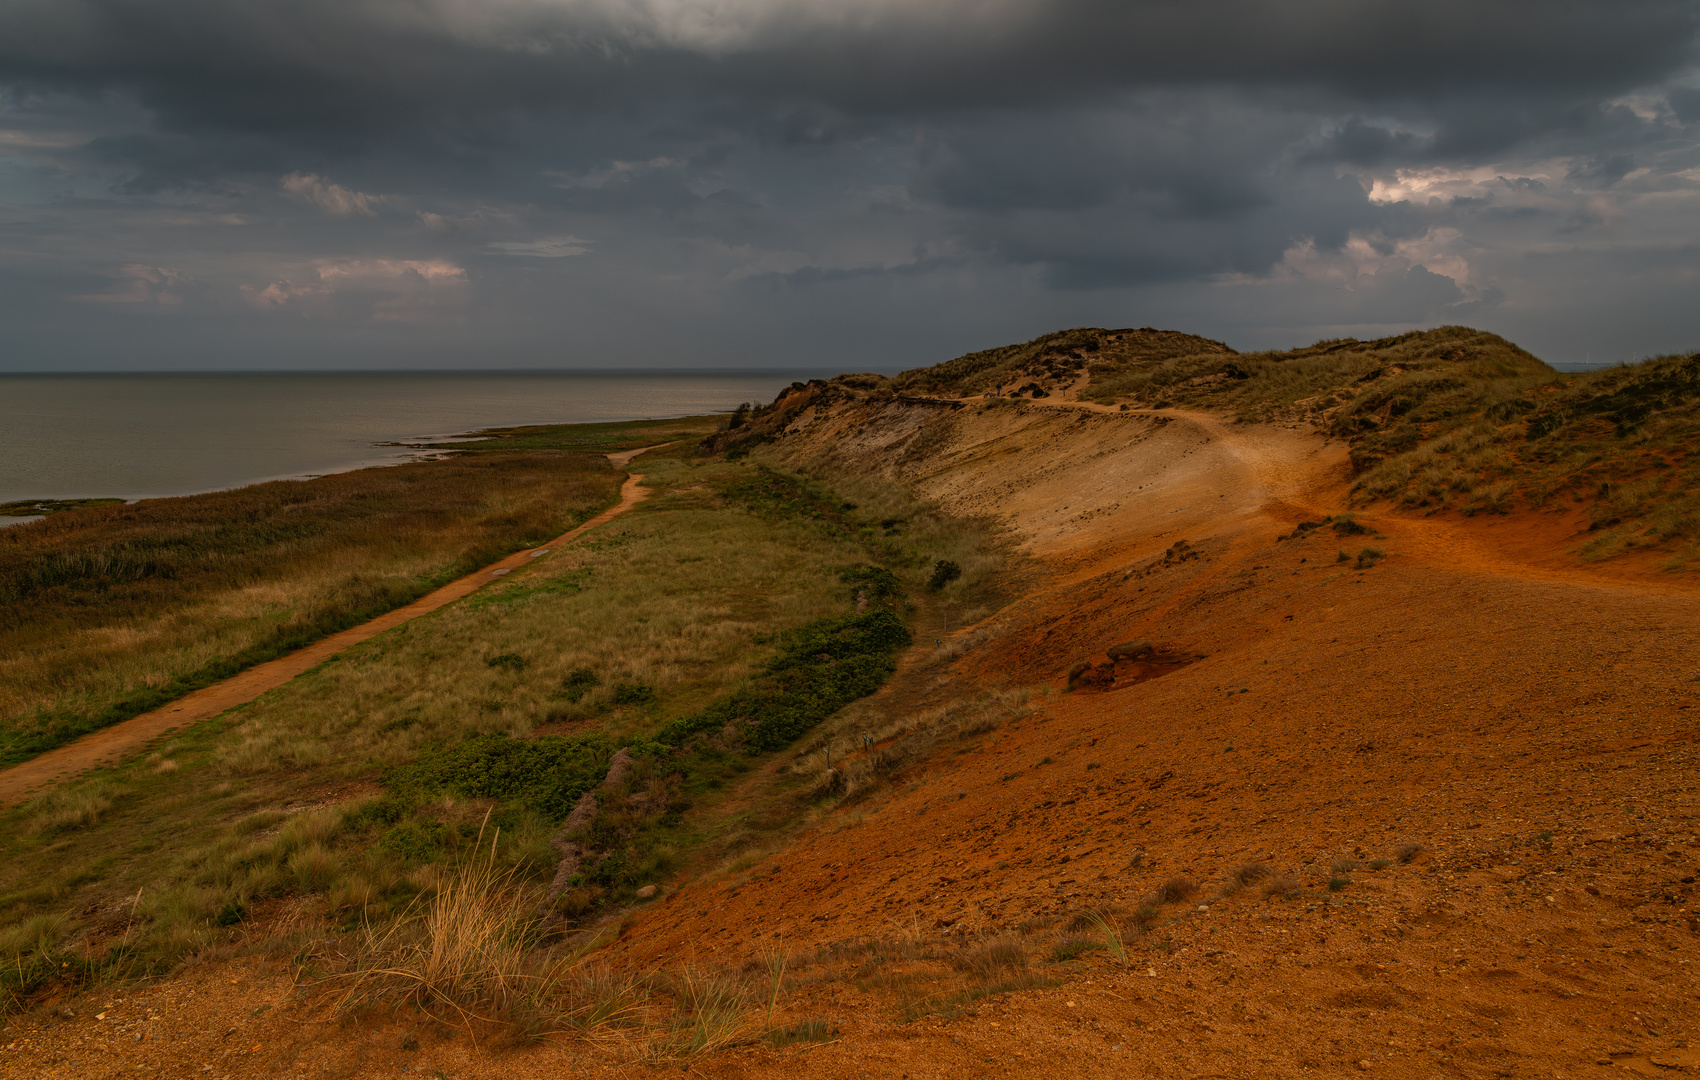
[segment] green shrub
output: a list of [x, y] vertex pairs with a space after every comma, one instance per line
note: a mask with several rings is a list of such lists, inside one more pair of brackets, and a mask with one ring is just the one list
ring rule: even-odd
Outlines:
[[214, 918], [215, 925], [222, 927], [235, 925], [243, 921], [247, 915], [247, 907], [238, 900], [232, 900], [224, 905], [216, 914]]
[[947, 584], [961, 577], [962, 573], [961, 567], [955, 562], [950, 560], [937, 560], [926, 587], [931, 591], [936, 592], [941, 591]]
[[599, 685], [601, 681], [594, 671], [584, 666], [572, 669], [563, 680], [557, 695], [572, 703], [577, 703], [591, 689]]
[[663, 727], [656, 737], [662, 742], [677, 746], [696, 734], [738, 723], [748, 727], [750, 745], [761, 750], [780, 749], [845, 705], [874, 692], [896, 668], [893, 653], [913, 640], [894, 613], [883, 608], [841, 619], [819, 621], [781, 636], [781, 651], [767, 666], [765, 672], [696, 715], [675, 720]]
[[469, 736], [458, 743], [429, 750], [414, 762], [392, 770], [383, 777], [384, 786], [394, 795], [427, 795], [445, 791], [472, 797], [499, 799], [523, 806], [554, 822], [564, 818], [582, 794], [602, 781], [614, 748], [604, 735], [597, 733], [569, 737], [549, 736], [529, 742], [498, 734]]
[[841, 580], [872, 603], [883, 603], [891, 601], [901, 593], [901, 587], [895, 575], [887, 568], [876, 566], [861, 566], [844, 571], [839, 575]]
[[640, 683], [621, 683], [616, 685], [612, 694], [612, 699], [615, 705], [639, 705], [651, 703], [657, 699], [657, 693], [654, 687]]
[[439, 821], [432, 820], [405, 823], [385, 833], [379, 841], [379, 847], [391, 851], [412, 862], [429, 862], [439, 857], [451, 841], [451, 832], [445, 824]]

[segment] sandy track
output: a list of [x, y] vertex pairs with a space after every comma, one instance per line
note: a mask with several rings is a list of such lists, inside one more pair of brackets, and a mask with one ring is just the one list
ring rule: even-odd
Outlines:
[[[0, 772], [0, 806], [16, 804], [38, 790], [104, 764], [109, 764], [164, 734], [216, 716], [280, 686], [347, 649], [396, 626], [435, 611], [474, 592], [482, 586], [630, 510], [647, 497], [642, 474], [630, 474], [622, 486], [619, 503], [546, 544], [516, 552], [480, 570], [456, 580], [407, 605], [330, 636], [283, 657], [250, 668], [226, 680], [194, 692], [170, 704], [99, 731]], [[616, 468], [625, 468], [637, 455], [672, 443], [605, 455]]]

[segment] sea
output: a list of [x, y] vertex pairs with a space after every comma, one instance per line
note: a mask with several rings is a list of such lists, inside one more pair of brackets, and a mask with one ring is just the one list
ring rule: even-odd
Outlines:
[[[658, 419], [729, 411], [742, 402], [769, 402], [790, 382], [831, 376], [822, 370], [764, 370], [138, 374], [0, 374], [0, 502], [48, 498], [120, 497], [132, 500], [226, 489], [272, 479], [297, 478], [412, 460], [416, 453], [393, 444], [510, 425]], [[31, 519], [9, 517], [1, 525]]]

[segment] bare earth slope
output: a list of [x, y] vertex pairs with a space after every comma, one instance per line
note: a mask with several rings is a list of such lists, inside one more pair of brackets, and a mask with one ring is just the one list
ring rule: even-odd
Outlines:
[[[932, 1034], [924, 1057], [1014, 1069], [1045, 1052], [1048, 1068], [1202, 1075], [1278, 1075], [1359, 1064], [1409, 1075], [1591, 1071], [1696, 1038], [1696, 778], [1700, 675], [1691, 658], [1700, 627], [1696, 591], [1676, 579], [1625, 580], [1576, 566], [1526, 565], [1494, 539], [1521, 526], [1380, 516], [1349, 547], [1379, 546], [1386, 557], [1361, 572], [1330, 529], [1279, 542], [1297, 521], [1338, 511], [1347, 481], [1343, 447], [1311, 434], [1168, 413], [1163, 419], [1032, 406], [988, 411], [887, 403], [892, 415], [845, 414], [795, 426], [788, 454], [887, 472], [959, 511], [1001, 512], [1057, 572], [1049, 585], [996, 617], [995, 636], [955, 664], [959, 681], [1062, 684], [1069, 668], [1128, 638], [1175, 644], [1204, 658], [1158, 679], [1108, 691], [1065, 694], [1025, 724], [904, 775], [888, 798], [833, 817], [745, 883], [689, 886], [631, 937], [631, 949], [649, 956], [697, 950], [749, 956], [754, 938], [829, 942], [916, 925], [983, 933], [1105, 904], [1130, 908], [1165, 879], [1180, 873], [1207, 887], [1162, 933], [1173, 948], [1134, 957], [1134, 971], [1097, 973], [1093, 985], [1006, 999], [999, 1028], [967, 1020]], [[868, 1044], [816, 1051], [822, 1075], [876, 1053], [893, 1076], [915, 1061], [917, 1030], [877, 1024]], [[1257, 887], [1212, 899], [1236, 867], [1259, 861], [1308, 890], [1302, 901], [1267, 899]], [[1334, 861], [1394, 860], [1330, 893]], [[1180, 538], [1202, 556], [1172, 563], [1158, 556]], [[1426, 849], [1407, 864], [1396, 859], [1412, 843]]]
[[[693, 1060], [703, 1075], [751, 1077], [1188, 1076], [1255, 1077], [1373, 1073], [1402, 1077], [1685, 1075], [1700, 1070], [1697, 768], [1700, 764], [1700, 596], [1686, 578], [1583, 566], [1539, 543], [1557, 519], [1361, 515], [1364, 534], [1294, 527], [1341, 511], [1350, 481], [1344, 446], [1300, 427], [1238, 424], [1201, 414], [887, 400], [797, 411], [778, 447], [788, 461], [886, 476], [962, 512], [1001, 516], [1047, 570], [1039, 587], [958, 639], [924, 679], [899, 677], [881, 697], [889, 710], [1003, 685], [1049, 687], [1028, 717], [963, 739], [827, 815], [753, 869], [683, 877], [623, 927], [612, 961], [737, 966], [782, 949], [794, 957], [775, 1023], [824, 1018], [839, 1034], [824, 1045], [742, 1047]], [[570, 1041], [500, 1051], [431, 1036], [403, 1052], [401, 1026], [330, 1038], [302, 1036], [305, 1010], [278, 974], [246, 968], [195, 973], [125, 1007], [184, 1010], [157, 1062], [210, 1074], [392, 1076], [402, 1067], [456, 1077], [573, 1075], [619, 1061], [632, 1076], [649, 1069]], [[916, 1008], [919, 941], [1015, 939], [1038, 958], [1092, 924], [1072, 917], [1106, 907], [1122, 926], [1127, 960], [1104, 948], [1033, 968], [1049, 985]], [[70, 1022], [4, 1036], [37, 1040], [0, 1054], [0, 1075], [139, 1075], [140, 1050], [86, 1068], [89, 1033]], [[1111, 645], [1146, 640], [1173, 663], [1109, 662]], [[1152, 895], [1179, 876], [1200, 887], [1182, 901]], [[1069, 692], [1068, 674], [1096, 664]]]

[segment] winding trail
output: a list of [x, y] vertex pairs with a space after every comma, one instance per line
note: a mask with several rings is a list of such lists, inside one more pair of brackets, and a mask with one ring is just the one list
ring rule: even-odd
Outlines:
[[[621, 487], [620, 502], [554, 540], [512, 554], [484, 568], [449, 583], [415, 601], [356, 626], [331, 635], [283, 657], [254, 666], [220, 682], [191, 693], [167, 705], [93, 733], [0, 772], [0, 807], [15, 805], [37, 791], [103, 764], [109, 764], [164, 734], [212, 718], [284, 684], [343, 651], [396, 626], [435, 611], [466, 596], [490, 582], [634, 508], [650, 494], [641, 484], [643, 474], [629, 474]], [[624, 468], [641, 453], [673, 445], [668, 443], [605, 455], [615, 468]]]

